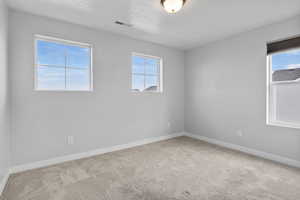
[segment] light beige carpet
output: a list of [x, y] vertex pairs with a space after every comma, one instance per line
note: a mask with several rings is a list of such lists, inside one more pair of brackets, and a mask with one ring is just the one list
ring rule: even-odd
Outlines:
[[2, 198], [8, 200], [300, 200], [300, 170], [238, 152], [230, 150], [186, 137], [180, 137], [174, 139], [89, 158], [13, 175], [10, 179]]

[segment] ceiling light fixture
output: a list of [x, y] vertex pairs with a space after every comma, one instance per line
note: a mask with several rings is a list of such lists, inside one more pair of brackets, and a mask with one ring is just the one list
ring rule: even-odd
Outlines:
[[161, 0], [161, 3], [163, 7], [166, 11], [166, 12], [171, 13], [175, 13], [182, 9], [182, 8], [186, 2], [186, 0]]

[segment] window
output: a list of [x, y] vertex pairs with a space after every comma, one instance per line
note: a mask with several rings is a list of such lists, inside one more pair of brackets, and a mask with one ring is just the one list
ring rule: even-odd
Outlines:
[[288, 40], [268, 44], [268, 79], [267, 118], [267, 124], [273, 125], [296, 128], [300, 128], [300, 61], [300, 37], [299, 40], [291, 39], [295, 42]]
[[45, 91], [92, 91], [92, 78], [91, 55], [92, 50], [90, 44], [85, 44], [53, 38], [48, 37], [44, 36], [36, 36], [35, 41], [35, 46], [36, 50], [35, 54], [35, 89]]
[[132, 59], [132, 91], [137, 92], [161, 92], [162, 90], [162, 59], [157, 57], [144, 55], [140, 54], [133, 54]]

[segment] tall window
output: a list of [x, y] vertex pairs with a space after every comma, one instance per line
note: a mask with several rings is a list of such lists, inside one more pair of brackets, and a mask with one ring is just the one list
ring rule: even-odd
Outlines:
[[267, 120], [268, 124], [282, 126], [297, 128], [300, 128], [300, 38], [294, 38], [292, 39], [286, 40], [269, 44], [268, 45], [268, 105]]
[[91, 47], [89, 44], [85, 44], [53, 38], [42, 36], [36, 36], [35, 45], [36, 45], [35, 68], [36, 75], [35, 78], [35, 90], [58, 91], [92, 91], [92, 78], [91, 55]]
[[140, 54], [133, 54], [132, 59], [132, 91], [139, 92], [161, 92], [162, 90], [162, 59], [157, 57], [144, 55]]

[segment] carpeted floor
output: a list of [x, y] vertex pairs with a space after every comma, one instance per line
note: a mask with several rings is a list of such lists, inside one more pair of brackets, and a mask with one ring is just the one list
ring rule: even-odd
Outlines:
[[10, 179], [2, 198], [6, 200], [300, 200], [300, 170], [238, 152], [230, 150], [186, 137], [180, 137], [174, 139], [93, 157], [66, 163], [13, 175]]

